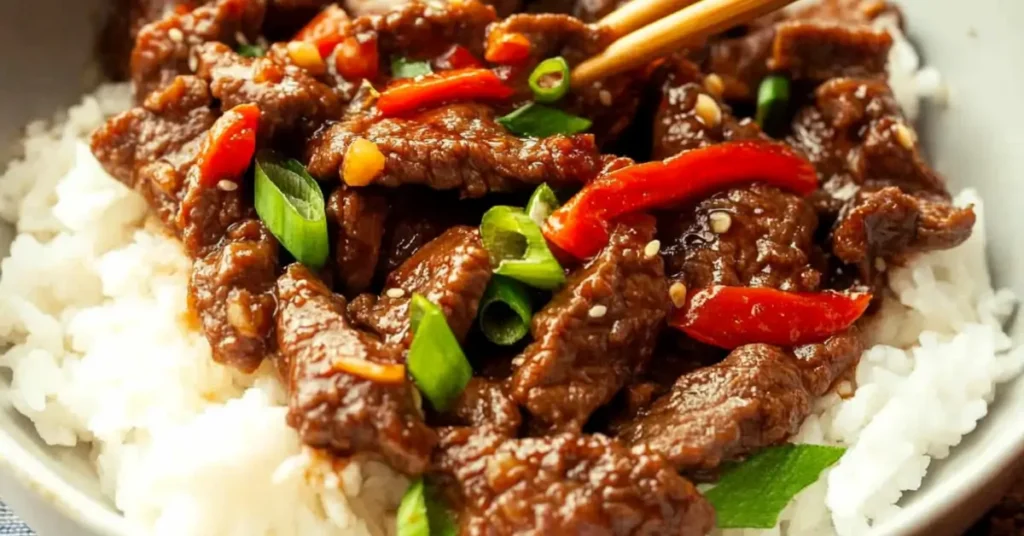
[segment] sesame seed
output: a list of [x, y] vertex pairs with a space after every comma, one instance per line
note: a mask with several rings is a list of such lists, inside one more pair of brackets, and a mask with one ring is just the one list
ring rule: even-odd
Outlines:
[[217, 184], [217, 188], [223, 191], [228, 192], [235, 191], [239, 187], [237, 183], [229, 180], [220, 180]]
[[722, 79], [719, 75], [713, 73], [704, 78], [704, 88], [712, 95], [719, 98], [724, 94], [724, 83]]
[[682, 282], [675, 282], [670, 286], [669, 291], [670, 298], [673, 304], [677, 308], [681, 308], [686, 304], [687, 288]]
[[181, 44], [184, 40], [184, 35], [180, 29], [176, 28], [171, 28], [168, 32], [168, 37], [173, 41]]
[[250, 43], [249, 42], [248, 39], [244, 33], [240, 31], [236, 31], [235, 36], [235, 40], [240, 44], [246, 45]]
[[606, 90], [601, 90], [598, 95], [601, 103], [606, 106], [612, 106], [612, 96], [610, 92]]
[[698, 95], [694, 109], [697, 116], [706, 126], [713, 127], [718, 126], [721, 121], [722, 115], [721, 109], [715, 100], [711, 97], [703, 93]]
[[390, 298], [397, 299], [401, 298], [405, 296], [405, 291], [400, 288], [392, 288], [385, 291], [386, 296]]
[[905, 149], [910, 150], [914, 148], [916, 141], [916, 134], [908, 127], [903, 123], [897, 123], [895, 126], [895, 135], [897, 140]]
[[713, 232], [717, 234], [724, 234], [730, 229], [732, 222], [732, 218], [728, 213], [720, 211], [714, 211], [709, 214], [710, 225]]
[[884, 272], [887, 268], [887, 263], [883, 258], [879, 257], [874, 260], [874, 266], [878, 272]]
[[661, 244], [659, 240], [652, 240], [645, 246], [644, 251], [644, 256], [649, 259], [654, 257], [659, 253]]
[[188, 61], [188, 66], [191, 72], [196, 72], [198, 69], [199, 58], [196, 55], [190, 55]]
[[592, 318], [600, 318], [605, 316], [607, 312], [607, 307], [603, 305], [595, 305], [589, 309], [588, 315]]

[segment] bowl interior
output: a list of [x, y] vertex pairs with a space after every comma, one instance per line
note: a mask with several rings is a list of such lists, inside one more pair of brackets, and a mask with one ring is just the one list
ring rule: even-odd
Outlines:
[[[1018, 177], [1024, 177], [1024, 130], [1017, 128], [1014, 120], [1024, 120], [1024, 71], [1009, 67], [1024, 54], [1024, 39], [1011, 22], [1024, 20], [1024, 3], [1013, 0], [901, 0], [909, 23], [909, 34], [919, 47], [925, 62], [938, 68], [950, 89], [950, 107], [926, 105], [919, 127], [933, 164], [949, 179], [952, 190], [968, 186], [978, 189], [985, 201], [990, 263], [996, 286], [1010, 286], [1019, 296], [1024, 296], [1024, 241], [1017, 236], [1024, 225], [1024, 211], [1020, 210]], [[0, 82], [0, 162], [12, 157], [25, 122], [44, 117], [77, 101], [80, 94], [96, 81], [96, 71], [90, 63], [106, 0], [36, 0], [32, 2], [0, 0], [0, 16], [6, 31], [0, 33], [0, 48], [10, 52], [0, 57], [0, 71], [6, 74]], [[51, 515], [54, 506], [66, 516], [82, 521], [96, 534], [126, 533], [111, 503], [101, 494], [84, 449], [47, 448], [35, 434], [30, 423], [7, 406], [5, 393], [11, 377], [0, 375], [0, 494], [43, 533], [69, 534], [53, 523], [67, 522]], [[1024, 409], [1024, 378], [1002, 386], [988, 416], [946, 461], [934, 462], [921, 490], [904, 496], [904, 512], [879, 528], [881, 534], [906, 534], [933, 530], [953, 534], [985, 507], [984, 499], [964, 503], [968, 496], [975, 496], [1007, 473], [1024, 448], [1024, 429], [1017, 422]], [[1018, 344], [1024, 340], [1024, 323], [1017, 322], [1009, 328]]]

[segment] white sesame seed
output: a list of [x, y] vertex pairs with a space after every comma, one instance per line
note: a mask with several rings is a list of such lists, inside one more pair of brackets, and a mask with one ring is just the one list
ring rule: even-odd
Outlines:
[[755, 207], [753, 211], [755, 215], [762, 215], [764, 212], [763, 208], [759, 207]]
[[715, 127], [719, 125], [722, 117], [722, 113], [721, 109], [715, 100], [711, 97], [705, 94], [701, 93], [697, 97], [694, 109], [697, 116], [701, 122], [710, 127]]
[[848, 182], [833, 192], [832, 195], [835, 199], [847, 201], [853, 198], [859, 192], [859, 186], [852, 182]]
[[603, 305], [595, 305], [589, 309], [588, 315], [592, 318], [600, 318], [605, 316], [607, 312], [607, 307]]
[[244, 45], [248, 45], [249, 43], [248, 39], [244, 33], [240, 31], [236, 31], [235, 36], [235, 40], [240, 44]]
[[217, 184], [217, 188], [223, 191], [228, 192], [235, 191], [239, 187], [237, 183], [229, 180], [220, 180]]
[[719, 98], [724, 94], [724, 82], [719, 75], [713, 73], [704, 78], [704, 88], [712, 95]]
[[883, 258], [879, 257], [874, 260], [874, 266], [878, 272], [884, 272], [887, 268], [887, 263]]
[[188, 66], [191, 72], [195, 72], [198, 70], [199, 58], [195, 55], [190, 55], [188, 61]]
[[385, 292], [386, 296], [390, 298], [397, 299], [401, 298], [405, 296], [405, 291], [400, 288], [390, 288]]
[[598, 94], [601, 103], [606, 106], [612, 106], [612, 96], [610, 92], [606, 90], [601, 90]]
[[903, 123], [896, 123], [895, 127], [895, 135], [897, 140], [905, 149], [910, 150], [914, 148], [916, 141], [916, 134], [908, 127]]
[[670, 298], [673, 304], [677, 308], [681, 308], [686, 304], [687, 290], [686, 285], [681, 282], [675, 282], [670, 286], [669, 291]]
[[710, 222], [711, 230], [717, 234], [724, 234], [730, 229], [732, 222], [732, 218], [728, 213], [720, 211], [715, 211], [710, 213], [708, 217]]
[[652, 240], [645, 246], [644, 251], [644, 256], [649, 259], [655, 257], [659, 253], [661, 244], [659, 240]]
[[181, 44], [184, 40], [184, 35], [180, 29], [176, 28], [172, 28], [168, 30], [168, 37], [173, 41]]

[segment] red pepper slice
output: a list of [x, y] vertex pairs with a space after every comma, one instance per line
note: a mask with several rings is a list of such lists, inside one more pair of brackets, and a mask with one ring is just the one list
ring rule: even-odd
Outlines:
[[337, 47], [337, 51], [335, 55], [335, 66], [338, 73], [348, 81], [355, 81], [363, 79], [372, 80], [377, 77], [379, 66], [379, 55], [376, 36], [370, 36], [362, 41], [353, 35], [343, 40]]
[[669, 320], [669, 324], [683, 331], [695, 340], [726, 349], [732, 349], [746, 344], [763, 343], [781, 346], [791, 346], [819, 342], [847, 328], [863, 315], [872, 300], [871, 293], [842, 293], [831, 291], [815, 293], [792, 293], [769, 288], [758, 288], [715, 286], [695, 292], [688, 297], [687, 307], [675, 311]]
[[485, 52], [485, 59], [489, 62], [499, 64], [509, 64], [513, 65], [521, 63], [529, 58], [531, 50], [531, 44], [528, 38], [524, 34], [513, 32], [502, 32], [492, 32], [488, 37], [487, 48]]
[[237, 182], [250, 165], [256, 149], [256, 136], [261, 110], [254, 104], [242, 104], [230, 109], [217, 119], [208, 132], [200, 151], [197, 162], [200, 182], [203, 186], [212, 187], [222, 180], [228, 180]]
[[350, 19], [345, 11], [336, 5], [333, 4], [324, 9], [296, 34], [294, 40], [310, 42], [316, 46], [322, 58], [327, 58], [334, 49], [346, 36], [350, 23]]
[[508, 86], [493, 72], [487, 69], [464, 69], [425, 76], [392, 86], [383, 91], [377, 101], [377, 107], [384, 117], [400, 115], [424, 107], [456, 100], [470, 100], [474, 99], [501, 100], [506, 99], [513, 95], [514, 90]]
[[434, 67], [438, 70], [450, 70], [470, 68], [478, 68], [483, 66], [478, 59], [466, 48], [460, 45], [453, 45], [449, 50], [434, 60]]
[[546, 238], [563, 250], [581, 259], [594, 255], [608, 242], [608, 222], [627, 213], [667, 207], [694, 200], [720, 190], [740, 184], [759, 181], [804, 195], [810, 194], [817, 186], [817, 175], [812, 165], [783, 144], [764, 141], [741, 141], [724, 143], [686, 152], [664, 160], [625, 167], [600, 177], [588, 184], [567, 203], [553, 213], [545, 223], [543, 231]]

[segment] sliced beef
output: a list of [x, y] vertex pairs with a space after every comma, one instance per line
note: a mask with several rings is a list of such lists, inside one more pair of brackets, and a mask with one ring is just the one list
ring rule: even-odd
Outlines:
[[336, 282], [347, 296], [355, 296], [369, 289], [374, 277], [379, 257], [389, 209], [388, 200], [382, 195], [360, 189], [338, 188], [328, 198], [326, 210], [333, 238]]
[[396, 9], [393, 3], [385, 14], [357, 18], [353, 22], [352, 31], [355, 36], [373, 36], [377, 39], [379, 55], [386, 66], [394, 56], [412, 57], [433, 57], [445, 51], [453, 44], [459, 44], [467, 48], [479, 58], [483, 57], [484, 38], [486, 27], [497, 18], [493, 8], [477, 0], [438, 3], [414, 0]]
[[412, 294], [420, 294], [439, 307], [446, 316], [449, 327], [460, 341], [466, 336], [476, 316], [477, 307], [491, 276], [490, 260], [476, 228], [460, 226], [451, 228], [419, 250], [388, 277], [383, 294], [379, 297], [367, 294], [361, 295], [350, 304], [349, 311], [355, 321], [379, 335], [382, 340], [407, 350], [411, 341], [409, 310]]
[[488, 433], [466, 428], [445, 430], [435, 460], [435, 470], [431, 477], [447, 494], [459, 513], [460, 535], [504, 534], [600, 534], [617, 535], [672, 534], [686, 536], [704, 535], [714, 526], [714, 514], [712, 508], [689, 481], [675, 473], [660, 456], [642, 446], [630, 449], [602, 435], [585, 436], [566, 434], [543, 438], [507, 439], [496, 433]]
[[818, 344], [805, 345], [789, 350], [762, 344], [747, 345], [736, 349], [721, 363], [685, 374], [677, 380], [670, 393], [657, 400], [637, 418], [620, 427], [617, 435], [626, 445], [645, 446], [665, 456], [675, 468], [681, 471], [713, 470], [724, 461], [734, 460], [767, 446], [779, 443], [795, 432], [810, 411], [814, 397], [824, 394], [835, 380], [856, 363], [863, 349], [859, 334], [853, 328]]
[[893, 39], [886, 30], [863, 26], [852, 26], [839, 23], [823, 23], [804, 21], [790, 21], [777, 26], [776, 30], [772, 57], [769, 61], [769, 66], [772, 70], [785, 72], [794, 79], [803, 80], [822, 81], [837, 77], [885, 77], [888, 54]]
[[532, 415], [531, 427], [538, 433], [565, 431], [578, 432], [596, 409], [607, 403], [646, 362], [652, 353], [661, 326], [670, 306], [662, 260], [657, 254], [647, 255], [644, 251], [655, 235], [654, 220], [646, 217], [617, 225], [606, 248], [585, 266], [571, 275], [567, 283], [542, 310], [533, 317], [531, 329], [534, 340], [514, 362], [516, 369], [511, 382], [511, 393]]
[[453, 196], [441, 194], [428, 190], [406, 192], [412, 188], [403, 188], [400, 195], [391, 196], [392, 210], [384, 236], [377, 268], [378, 278], [383, 281], [417, 251], [448, 229], [459, 224], [473, 225], [478, 224], [482, 215], [474, 211], [467, 211], [467, 202], [458, 200]]
[[276, 304], [274, 285], [277, 276], [278, 244], [259, 220], [246, 220], [231, 227], [222, 243], [212, 251], [194, 261], [189, 286], [189, 307], [199, 317], [204, 333], [210, 343], [214, 360], [249, 373], [256, 369], [273, 346], [269, 336], [273, 333]]
[[301, 265], [293, 263], [277, 283], [277, 297], [280, 304], [277, 319], [277, 340], [289, 393], [288, 423], [298, 431], [303, 442], [315, 448], [328, 449], [337, 455], [348, 456], [359, 453], [380, 455], [394, 468], [411, 475], [420, 474], [427, 468], [431, 451], [437, 440], [435, 433], [424, 424], [413, 391], [415, 387], [405, 380], [399, 383], [381, 383], [339, 370], [334, 364], [337, 358], [363, 360], [383, 365], [401, 363], [401, 352], [353, 326], [346, 317], [344, 298], [334, 294], [314, 275]]
[[411, 184], [425, 185], [438, 190], [457, 190], [467, 197], [479, 197], [491, 192], [529, 189], [543, 181], [557, 187], [578, 185], [596, 176], [601, 161], [592, 135], [558, 136], [539, 139], [515, 137], [496, 122], [494, 111], [486, 105], [466, 103], [449, 105], [400, 118], [380, 118], [370, 114], [359, 114], [320, 132], [312, 142], [309, 151], [309, 172], [324, 180], [340, 176], [346, 151], [353, 141], [362, 137], [374, 143], [387, 159], [384, 169], [372, 182], [388, 188]]
[[509, 438], [515, 437], [522, 423], [522, 419], [519, 408], [510, 396], [504, 382], [474, 376], [450, 409], [436, 418], [437, 423], [448, 426], [470, 427], [476, 429], [485, 429], [490, 432], [497, 433]]

